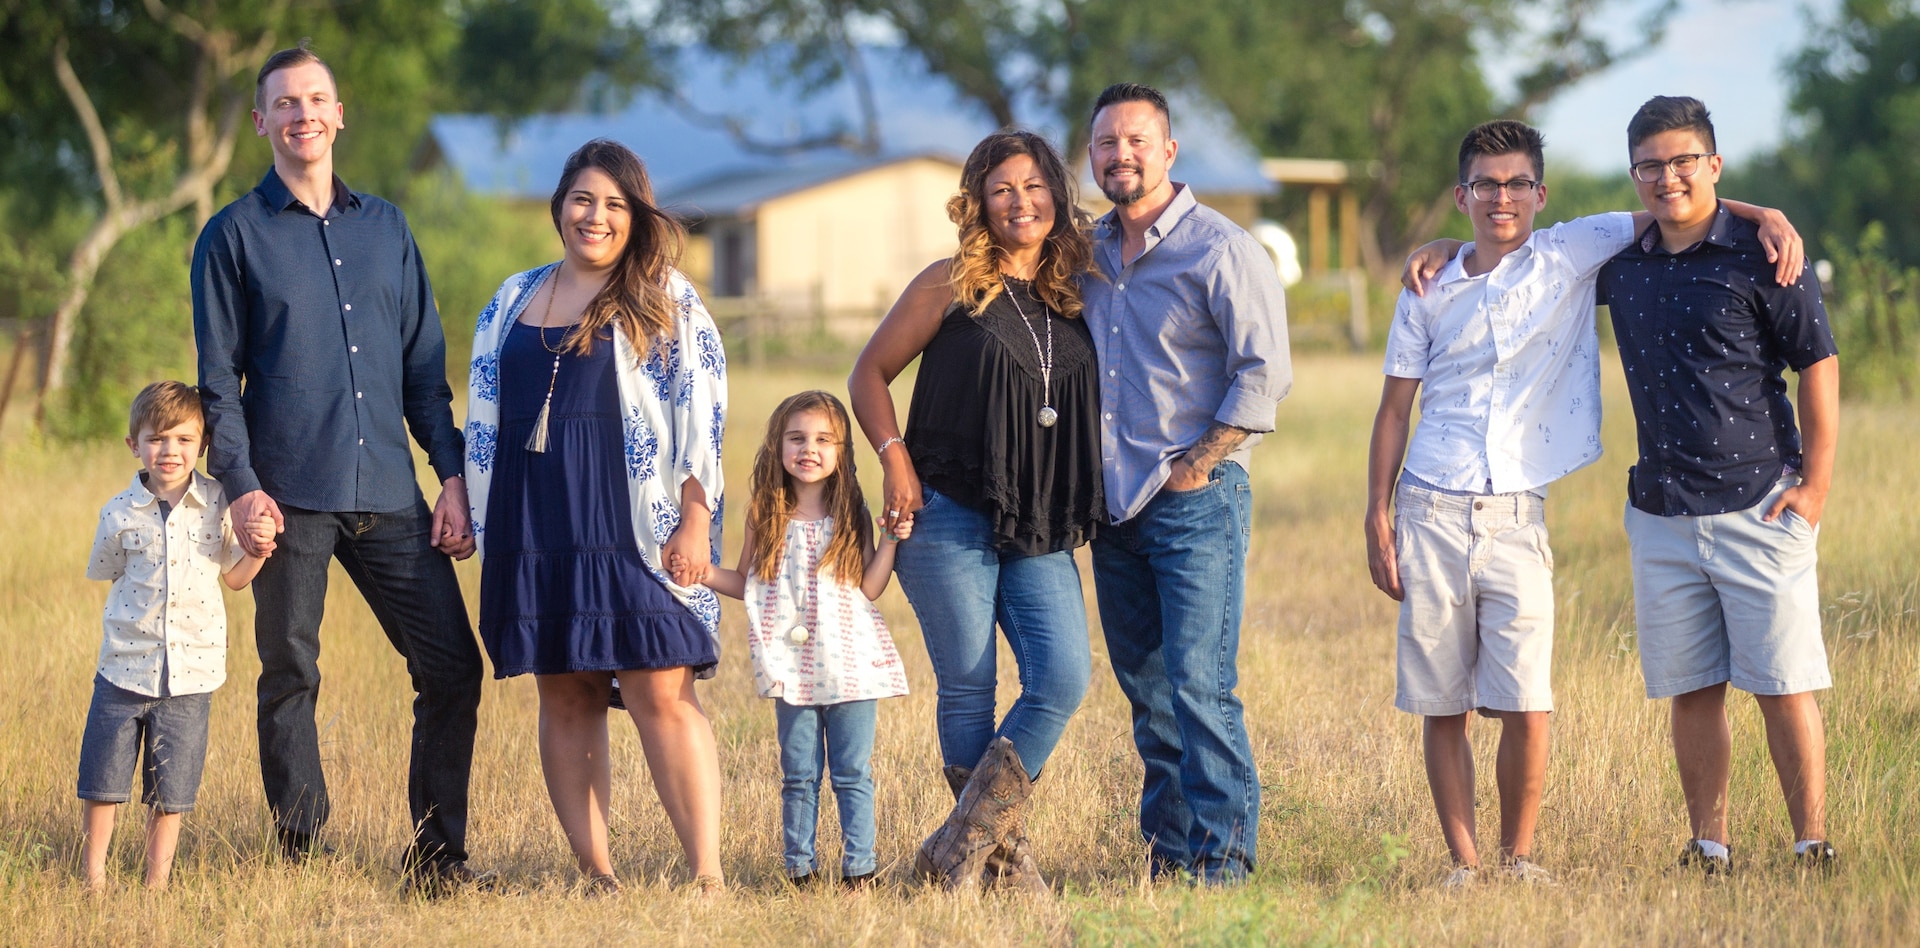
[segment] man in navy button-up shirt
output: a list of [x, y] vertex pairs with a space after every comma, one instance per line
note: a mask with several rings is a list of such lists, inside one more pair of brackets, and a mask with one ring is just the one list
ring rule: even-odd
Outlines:
[[[472, 555], [461, 436], [453, 424], [442, 332], [420, 255], [401, 212], [378, 197], [351, 192], [333, 172], [331, 148], [345, 116], [330, 69], [307, 49], [292, 49], [272, 56], [257, 76], [255, 127], [272, 147], [275, 162], [258, 187], [212, 217], [196, 243], [192, 271], [195, 334], [208, 417], [209, 470], [227, 489], [236, 519], [270, 513], [280, 529], [277, 540], [250, 551], [271, 556], [255, 583], [260, 751], [264, 785], [284, 853], [296, 860], [325, 847], [315, 839], [330, 812], [314, 720], [321, 624], [329, 562], [338, 557], [408, 665], [417, 698], [408, 794], [417, 833], [407, 860], [410, 881], [430, 889], [473, 879], [464, 865], [468, 784], [482, 666], [450, 559]], [[430, 516], [418, 486], [407, 435], [410, 428], [444, 487]]]
[[[1816, 283], [1805, 271], [1793, 285], [1777, 286], [1752, 224], [1732, 218], [1715, 197], [1721, 167], [1707, 110], [1694, 98], [1657, 97], [1644, 104], [1629, 125], [1631, 170], [1639, 195], [1656, 222], [1602, 270], [1597, 294], [1610, 308], [1636, 418], [1640, 458], [1630, 471], [1626, 524], [1632, 555], [1641, 661], [1649, 698], [1672, 698], [1673, 741], [1693, 835], [1680, 861], [1713, 874], [1730, 870], [1727, 817], [1731, 749], [1724, 704], [1728, 682], [1757, 696], [1795, 835], [1794, 859], [1816, 866], [1831, 866], [1834, 850], [1825, 840], [1824, 731], [1814, 691], [1830, 685], [1819, 617], [1815, 541], [1833, 470], [1838, 422], [1838, 358]], [[1782, 372], [1789, 367], [1799, 374], [1798, 431]]]

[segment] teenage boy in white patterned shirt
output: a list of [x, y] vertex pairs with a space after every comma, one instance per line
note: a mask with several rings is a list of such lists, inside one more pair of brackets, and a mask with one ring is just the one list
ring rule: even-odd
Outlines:
[[[146, 386], [133, 402], [127, 441], [144, 471], [103, 507], [86, 575], [91, 579], [112, 581], [103, 617], [104, 635], [81, 752], [78, 791], [82, 804], [84, 882], [90, 891], [106, 888], [106, 860], [117, 804], [128, 802], [135, 764], [144, 752], [142, 803], [149, 805], [145, 882], [152, 890], [166, 887], [184, 813], [194, 806], [204, 762], [211, 692], [225, 680], [226, 620], [219, 579], [235, 591], [247, 587], [265, 558], [244, 553], [231, 527], [227, 500], [218, 482], [194, 470], [204, 446], [204, 410], [196, 388], [169, 380]], [[270, 514], [247, 526], [256, 543], [270, 553], [276, 531]]]
[[[1530, 860], [1549, 747], [1550, 667], [1553, 626], [1552, 558], [1543, 516], [1546, 485], [1600, 457], [1600, 396], [1593, 282], [1602, 264], [1628, 245], [1650, 214], [1605, 213], [1533, 231], [1533, 217], [1547, 202], [1542, 137], [1520, 121], [1499, 120], [1473, 128], [1460, 145], [1456, 207], [1470, 219], [1475, 239], [1450, 263], [1459, 242], [1441, 240], [1414, 254], [1388, 339], [1383, 395], [1371, 438], [1366, 529], [1370, 571], [1375, 585], [1400, 603], [1395, 707], [1424, 717], [1424, 751], [1430, 788], [1454, 867], [1444, 884], [1454, 888], [1474, 881], [1480, 866], [1474, 822], [1474, 765], [1467, 731], [1472, 710], [1503, 721], [1496, 769], [1501, 811], [1500, 866], [1522, 882], [1551, 883], [1551, 874]], [[1778, 213], [1731, 203], [1729, 208], [1769, 226], [1769, 235], [1798, 272], [1799, 239]], [[1412, 405], [1423, 381], [1420, 425], [1408, 441]]]

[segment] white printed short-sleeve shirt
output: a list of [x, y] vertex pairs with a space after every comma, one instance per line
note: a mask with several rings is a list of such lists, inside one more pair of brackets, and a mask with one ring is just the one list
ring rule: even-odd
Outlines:
[[1634, 239], [1631, 214], [1611, 213], [1577, 219], [1539, 230], [1486, 274], [1470, 277], [1462, 266], [1473, 246], [1469, 243], [1436, 277], [1423, 298], [1403, 290], [1389, 334], [1384, 369], [1386, 376], [1421, 379], [1420, 420], [1409, 444], [1404, 469], [1429, 484], [1454, 491], [1504, 493], [1536, 490], [1598, 459], [1601, 455], [1598, 344], [1595, 326], [1595, 279], [1601, 266]]
[[245, 554], [232, 530], [227, 502], [219, 482], [194, 470], [189, 488], [169, 516], [162, 517], [159, 501], [137, 474], [130, 487], [103, 505], [87, 571], [88, 579], [112, 581], [105, 607], [98, 673], [114, 686], [149, 697], [211, 692], [224, 683], [227, 631], [221, 576], [239, 562]]

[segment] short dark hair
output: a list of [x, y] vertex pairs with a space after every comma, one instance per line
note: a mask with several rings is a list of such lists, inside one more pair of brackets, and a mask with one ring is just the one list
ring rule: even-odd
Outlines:
[[1486, 122], [1471, 129], [1462, 140], [1458, 158], [1460, 183], [1466, 184], [1472, 161], [1480, 157], [1524, 153], [1529, 160], [1536, 180], [1544, 180], [1544, 139], [1539, 131], [1521, 121], [1502, 119]]
[[257, 74], [254, 101], [255, 111], [265, 111], [264, 83], [271, 74], [281, 70], [308, 64], [317, 64], [327, 71], [330, 82], [334, 85], [336, 98], [338, 94], [338, 81], [327, 63], [310, 49], [310, 39], [303, 39], [298, 46], [277, 51], [268, 58]]
[[149, 384], [138, 393], [132, 403], [129, 419], [129, 437], [137, 439], [145, 427], [159, 433], [190, 421], [199, 422], [204, 432], [205, 424], [204, 402], [198, 388], [179, 381], [168, 380]]
[[1167, 98], [1158, 90], [1142, 83], [1120, 82], [1108, 86], [1098, 96], [1091, 111], [1089, 121], [1090, 126], [1103, 109], [1114, 104], [1128, 102], [1147, 102], [1157, 110], [1171, 135], [1171, 118]]
[[1627, 128], [1630, 152], [1646, 139], [1665, 132], [1677, 130], [1688, 130], [1696, 133], [1710, 152], [1717, 152], [1714, 130], [1708, 109], [1699, 99], [1682, 96], [1655, 96], [1642, 105], [1632, 118]]

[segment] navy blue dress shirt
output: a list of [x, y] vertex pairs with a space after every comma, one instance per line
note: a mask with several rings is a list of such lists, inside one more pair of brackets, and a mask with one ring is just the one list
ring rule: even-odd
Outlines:
[[1597, 301], [1609, 307], [1636, 418], [1639, 458], [1629, 473], [1629, 499], [1635, 508], [1659, 516], [1704, 516], [1746, 509], [1761, 501], [1787, 468], [1801, 466], [1801, 445], [1782, 370], [1799, 371], [1838, 353], [1815, 280], [1806, 268], [1792, 286], [1778, 286], [1753, 223], [1732, 216], [1723, 205], [1704, 241], [1673, 255], [1662, 249], [1657, 221], [1600, 270]]
[[258, 186], [211, 218], [196, 242], [191, 275], [198, 368], [208, 416], [209, 471], [233, 498], [261, 488], [278, 502], [304, 509], [331, 512], [385, 512], [410, 508], [421, 500], [407, 436], [410, 428], [440, 480], [462, 474], [464, 448], [451, 413], [444, 338], [420, 254], [401, 211], [379, 197], [351, 192], [337, 176], [333, 183], [333, 203], [320, 214], [295, 198], [275, 171], [270, 169]]

